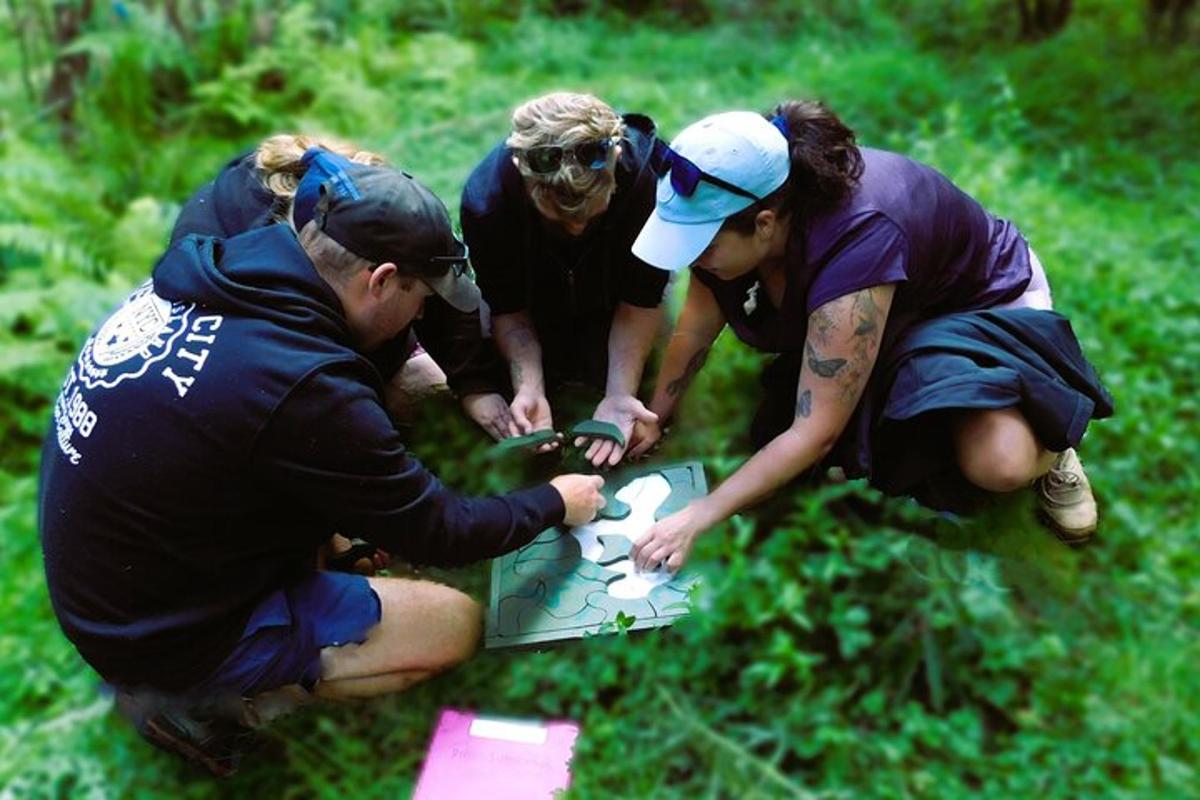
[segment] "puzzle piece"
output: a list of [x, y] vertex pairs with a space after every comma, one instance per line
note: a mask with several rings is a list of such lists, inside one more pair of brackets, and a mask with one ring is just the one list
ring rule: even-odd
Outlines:
[[539, 575], [558, 575], [570, 573], [574, 568], [574, 562], [580, 557], [579, 540], [575, 537], [556, 528], [550, 528], [516, 553], [512, 569], [513, 573], [523, 577]]
[[613, 492], [611, 481], [606, 483], [602, 491], [607, 504], [597, 513], [598, 519], [618, 520], [626, 518], [629, 514], [631, 509], [627, 503], [617, 498]]
[[596, 591], [607, 592], [607, 582], [598, 580], [594, 581], [572, 581], [568, 583], [562, 583], [555, 587], [549, 587], [542, 604], [546, 614], [559, 620], [566, 620], [573, 623], [588, 624], [580, 621], [579, 617], [588, 607], [588, 595]]
[[588, 596], [589, 605], [604, 612], [607, 618], [615, 620], [618, 612], [635, 617], [639, 620], [648, 620], [657, 617], [656, 611], [650, 602], [644, 599], [634, 600], [625, 600], [606, 592], [594, 592]]
[[695, 486], [706, 487], [702, 467], [698, 464], [689, 464], [682, 468], [664, 474], [665, 478], [670, 482], [671, 490], [668, 496], [655, 513], [655, 521], [660, 520], [684, 508], [693, 499], [706, 493], [706, 489], [702, 488], [698, 494], [694, 490]]
[[665, 584], [653, 588], [648, 595], [647, 600], [659, 616], [672, 616], [686, 613], [691, 587], [697, 584], [698, 578], [692, 577], [681, 580], [677, 579]]
[[597, 537], [602, 549], [595, 559], [587, 559], [603, 566], [609, 566], [624, 559], [628, 559], [633, 543], [628, 537], [618, 534], [602, 534]]
[[625, 444], [625, 439], [619, 427], [615, 424], [591, 419], [577, 422], [569, 431], [571, 438], [580, 437], [611, 440], [616, 443], [619, 447], [624, 448]]

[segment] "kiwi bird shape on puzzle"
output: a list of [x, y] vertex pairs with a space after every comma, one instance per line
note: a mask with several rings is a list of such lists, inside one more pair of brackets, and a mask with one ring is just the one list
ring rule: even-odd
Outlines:
[[558, 527], [547, 529], [526, 546], [493, 561], [485, 646], [495, 648], [538, 645], [616, 630], [617, 614], [623, 614], [622, 627], [636, 629], [665, 626], [688, 611], [688, 592], [697, 580], [684, 569], [674, 576], [665, 570], [637, 571], [629, 554], [634, 544], [658, 521], [708, 493], [703, 468], [698, 461], [618, 470], [605, 478], [606, 505], [594, 522], [574, 528]]

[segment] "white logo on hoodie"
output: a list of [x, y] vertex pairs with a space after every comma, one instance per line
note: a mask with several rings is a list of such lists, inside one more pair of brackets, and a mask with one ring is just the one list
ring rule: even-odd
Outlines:
[[145, 375], [151, 366], [175, 354], [173, 360], [162, 367], [159, 374], [171, 384], [178, 398], [185, 397], [205, 365], [224, 317], [218, 315], [200, 315], [192, 319], [195, 303], [173, 303], [154, 294], [152, 282], [147, 281], [130, 295], [122, 306], [108, 318], [85, 344], [76, 363], [69, 372], [55, 405], [54, 416], [59, 447], [72, 464], [79, 464], [84, 455], [79, 448], [93, 433], [101, 421], [84, 390], [111, 389], [126, 379], [137, 379]]
[[87, 388], [113, 388], [123, 380], [143, 376], [151, 365], [167, 357], [175, 342], [186, 329], [189, 316], [195, 304], [172, 303], [159, 297], [153, 292], [152, 283], [147, 281], [130, 295], [123, 306], [115, 312], [85, 344], [79, 358], [79, 377]]

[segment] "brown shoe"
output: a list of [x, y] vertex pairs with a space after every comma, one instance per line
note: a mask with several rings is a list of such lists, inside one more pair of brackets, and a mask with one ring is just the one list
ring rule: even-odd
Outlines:
[[215, 706], [205, 709], [189, 708], [177, 700], [152, 692], [134, 692], [118, 690], [115, 700], [116, 709], [131, 722], [145, 739], [160, 749], [172, 753], [205, 770], [215, 777], [224, 778], [235, 774], [244, 756], [259, 743], [255, 732], [240, 720], [232, 718], [233, 711]]
[[1062, 542], [1071, 545], [1081, 545], [1090, 540], [1097, 528], [1098, 516], [1097, 507], [1089, 481], [1076, 453], [1072, 447], [1060, 453], [1050, 470], [1034, 482], [1041, 514]]

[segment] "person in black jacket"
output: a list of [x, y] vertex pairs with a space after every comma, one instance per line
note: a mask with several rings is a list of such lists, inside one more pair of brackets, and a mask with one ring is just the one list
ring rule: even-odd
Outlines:
[[[291, 224], [297, 232], [311, 216], [317, 189], [333, 169], [352, 163], [383, 165], [384, 157], [335, 138], [281, 134], [266, 138], [255, 150], [235, 157], [210, 181], [191, 196], [181, 210], [170, 236], [172, 245], [188, 234], [228, 237], [271, 224]], [[425, 314], [395, 338], [369, 355], [385, 380], [389, 409], [401, 415], [423, 396], [446, 386], [460, 398], [465, 413], [498, 440], [513, 431], [507, 400], [494, 390], [496, 374], [504, 371], [493, 349], [483, 341], [479, 311], [460, 312], [434, 296], [426, 305]], [[301, 210], [297, 213], [293, 203], [297, 197]]]
[[297, 235], [286, 225], [269, 225], [229, 238], [185, 236], [157, 263], [152, 276], [88, 338], [64, 382], [43, 452], [39, 518], [50, 601], [63, 629], [87, 662], [118, 690], [118, 700], [149, 739], [225, 775], [236, 765], [237, 752], [208, 726], [230, 715], [204, 716], [226, 698], [260, 697], [296, 685], [321, 697], [346, 698], [400, 690], [469, 656], [480, 634], [480, 608], [463, 593], [431, 582], [315, 571], [311, 554], [335, 530], [364, 539], [418, 564], [456, 565], [495, 556], [522, 546], [551, 524], [584, 524], [603, 503], [597, 476], [564, 475], [538, 486], [496, 497], [472, 498], [454, 494], [407, 452], [383, 406], [383, 382], [366, 356], [404, 330], [432, 294], [464, 313], [479, 305], [478, 289], [465, 275], [465, 247], [453, 237], [446, 209], [434, 195], [407, 175], [387, 167], [350, 165], [322, 185], [312, 220]]
[[[493, 340], [511, 369], [512, 417], [520, 433], [554, 427], [548, 396], [565, 383], [583, 383], [604, 394], [592, 416], [617, 425], [627, 442], [635, 421], [653, 417], [636, 396], [646, 360], [663, 319], [661, 305], [669, 274], [647, 264], [630, 253], [632, 242], [654, 206], [655, 177], [648, 163], [656, 139], [653, 121], [638, 114], [617, 115], [607, 104], [587, 94], [555, 93], [529, 101], [514, 111], [510, 137], [495, 147], [472, 172], [462, 194], [461, 221], [483, 296], [491, 312]], [[624, 451], [615, 441], [591, 441], [586, 454], [595, 466], [617, 464]]]

